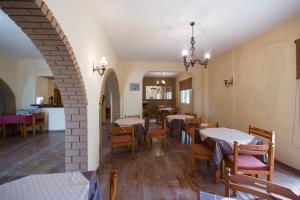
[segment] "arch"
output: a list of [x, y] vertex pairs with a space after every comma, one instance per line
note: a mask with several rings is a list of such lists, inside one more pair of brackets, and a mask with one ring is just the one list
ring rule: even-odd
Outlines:
[[88, 169], [87, 162], [87, 100], [85, 88], [79, 67], [71, 46], [68, 40], [53, 14], [43, 0], [22, 0], [14, 1], [0, 0], [0, 7], [24, 32], [32, 41], [43, 56], [52, 71], [54, 79], [60, 90], [64, 106], [66, 123], [65, 138], [65, 170], [68, 171], [80, 170], [84, 171]]
[[[106, 73], [104, 77], [102, 86], [101, 91], [102, 94], [105, 93], [105, 90], [110, 92], [111, 98], [111, 106], [112, 110], [111, 115], [111, 121], [114, 121], [120, 118], [120, 95], [119, 84], [117, 76], [115, 70], [114, 70], [110, 68]], [[100, 101], [102, 97], [100, 95]], [[106, 97], [107, 100], [110, 97]]]
[[[99, 146], [99, 165], [102, 170], [104, 165], [103, 152], [103, 145], [102, 126], [101, 127], [102, 120], [102, 112], [104, 112], [103, 105], [102, 95], [104, 95], [107, 89], [111, 95], [111, 108], [113, 108], [112, 112], [111, 113], [111, 122], [120, 118], [120, 92], [118, 79], [115, 70], [110, 68], [105, 74], [103, 78], [103, 81], [102, 86], [100, 92], [99, 113], [99, 125], [100, 129], [99, 134], [99, 141], [100, 139]], [[110, 97], [105, 97], [106, 100]]]
[[5, 113], [15, 113], [16, 111], [16, 100], [15, 96], [13, 92], [9, 86], [4, 80], [0, 79], [0, 95], [3, 97], [5, 105]]

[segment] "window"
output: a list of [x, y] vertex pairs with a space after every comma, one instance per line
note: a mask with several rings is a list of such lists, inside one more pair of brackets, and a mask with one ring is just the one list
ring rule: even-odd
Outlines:
[[171, 98], [172, 100], [172, 92], [166, 92], [166, 99], [170, 100]]
[[192, 90], [181, 90], [181, 103], [189, 104], [190, 102], [190, 91]]

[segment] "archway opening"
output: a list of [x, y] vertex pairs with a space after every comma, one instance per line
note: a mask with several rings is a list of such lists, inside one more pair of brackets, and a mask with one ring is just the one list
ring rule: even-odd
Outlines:
[[68, 40], [53, 14], [44, 1], [27, 0], [13, 1], [4, 1], [6, 0], [0, 2], [0, 7], [3, 12], [7, 14], [10, 19], [25, 33], [42, 55], [52, 72], [54, 80], [60, 92], [64, 106], [65, 116], [65, 143], [64, 148], [65, 171], [70, 171], [79, 170], [84, 171], [88, 169], [87, 162], [88, 157], [87, 154], [87, 100], [85, 88], [79, 67], [71, 46]]
[[118, 79], [116, 73], [113, 69], [109, 69], [106, 73], [104, 77], [100, 94], [100, 100], [99, 104], [100, 112], [99, 110], [100, 118], [99, 116], [100, 122], [99, 121], [100, 127], [100, 136], [99, 134], [100, 142], [100, 153], [99, 164], [101, 168], [104, 166], [104, 162], [106, 162], [104, 159], [104, 155], [110, 152], [104, 152], [104, 149], [108, 149], [109, 148], [104, 148], [104, 145], [109, 145], [109, 142], [105, 134], [107, 134], [110, 123], [120, 118], [120, 95], [119, 84]]

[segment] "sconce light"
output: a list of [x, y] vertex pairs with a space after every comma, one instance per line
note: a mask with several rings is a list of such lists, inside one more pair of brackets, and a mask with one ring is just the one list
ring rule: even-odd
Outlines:
[[225, 87], [228, 87], [233, 85], [233, 78], [230, 79], [232, 80], [224, 80], [224, 83]]
[[106, 68], [106, 66], [108, 63], [105, 57], [101, 57], [100, 61], [99, 64], [100, 62], [100, 67], [94, 65], [94, 60], [93, 63], [93, 74], [96, 70], [98, 72], [100, 76], [104, 75]]

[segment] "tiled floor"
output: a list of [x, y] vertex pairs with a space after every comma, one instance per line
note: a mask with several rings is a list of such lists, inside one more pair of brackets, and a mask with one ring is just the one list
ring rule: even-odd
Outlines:
[[0, 184], [23, 177], [32, 174], [49, 173], [64, 172], [64, 136], [65, 138], [64, 132], [58, 132], [54, 133], [38, 134], [35, 138], [30, 135], [26, 140], [22, 138], [18, 135], [13, 135], [9, 137], [6, 141], [0, 140]]
[[[109, 152], [108, 129], [103, 129], [104, 149], [104, 169], [100, 172], [102, 193], [104, 194], [104, 199], [108, 199], [109, 191], [109, 187], [108, 183], [109, 177], [109, 171], [113, 168], [117, 170], [117, 199], [122, 200], [128, 199], [132, 200], [139, 199], [137, 200], [170, 199], [197, 199], [197, 192], [202, 191], [208, 192], [221, 195], [224, 195], [224, 184], [223, 179], [220, 184], [216, 185], [213, 177], [208, 174], [205, 163], [198, 162], [196, 177], [192, 177], [190, 172], [191, 166], [191, 160], [190, 145], [184, 144], [178, 144], [177, 139], [168, 139], [168, 150], [165, 154], [161, 149], [160, 142], [155, 141], [151, 151], [150, 146], [144, 145], [142, 151], [136, 154], [135, 160], [130, 158], [131, 153], [129, 149], [120, 149], [115, 151], [114, 155], [114, 159], [112, 163], [110, 161]], [[275, 168], [274, 182], [291, 188], [298, 193], [300, 192], [300, 173], [288, 169], [276, 162]], [[249, 196], [241, 194], [242, 199], [248, 199]]]

